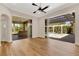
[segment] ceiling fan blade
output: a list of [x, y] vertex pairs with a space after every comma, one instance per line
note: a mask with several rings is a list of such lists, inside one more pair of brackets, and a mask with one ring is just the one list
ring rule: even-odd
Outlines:
[[32, 3], [32, 5], [37, 6], [39, 6], [34, 3]]
[[47, 12], [43, 11], [41, 11], [45, 13]]
[[35, 13], [36, 13], [36, 11], [32, 12]]
[[40, 10], [44, 10], [48, 8], [50, 6], [47, 6], [42, 9]]

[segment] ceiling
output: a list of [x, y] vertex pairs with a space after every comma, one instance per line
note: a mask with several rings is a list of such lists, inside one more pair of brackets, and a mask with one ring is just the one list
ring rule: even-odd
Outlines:
[[[53, 10], [58, 7], [61, 7], [59, 6], [66, 4], [64, 3], [41, 3], [41, 6], [42, 8], [48, 5], [49, 5], [49, 8], [45, 10], [47, 13], [43, 13], [38, 11], [38, 12], [34, 14], [32, 13], [38, 9], [38, 7], [32, 5], [32, 3], [5, 3], [2, 5], [4, 5], [10, 9], [11, 10], [13, 10], [18, 11], [22, 13], [27, 14], [34, 17], [41, 17], [47, 14], [48, 12], [49, 14], [49, 11]], [[40, 3], [35, 3], [38, 5], [40, 5]]]
[[61, 15], [53, 18], [49, 18], [49, 22], [52, 23], [56, 23], [63, 22], [74, 21], [75, 18], [74, 17], [72, 14], [64, 14], [66, 15]]
[[15, 22], [25, 22], [27, 20], [25, 18], [17, 16], [12, 16], [12, 21]]

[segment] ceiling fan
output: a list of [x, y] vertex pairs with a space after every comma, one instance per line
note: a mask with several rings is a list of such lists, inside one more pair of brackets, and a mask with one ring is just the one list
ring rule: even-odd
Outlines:
[[50, 6], [48, 5], [43, 8], [42, 8], [40, 3], [40, 6], [36, 5], [38, 4], [32, 3], [33, 6], [35, 6], [40, 7], [35, 11], [32, 13], [37, 13], [35, 12], [40, 11], [46, 13], [44, 10], [48, 8]]

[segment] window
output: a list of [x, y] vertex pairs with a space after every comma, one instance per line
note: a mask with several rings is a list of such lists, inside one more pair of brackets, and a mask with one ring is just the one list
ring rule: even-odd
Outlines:
[[18, 33], [18, 32], [23, 30], [23, 24], [15, 23], [13, 23], [12, 26], [12, 32], [14, 33]]

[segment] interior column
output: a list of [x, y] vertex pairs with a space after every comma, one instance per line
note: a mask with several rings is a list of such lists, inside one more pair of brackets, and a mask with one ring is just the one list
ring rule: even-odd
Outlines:
[[63, 32], [63, 25], [61, 25], [61, 35]]
[[54, 25], [53, 27], [53, 34], [54, 32]]

